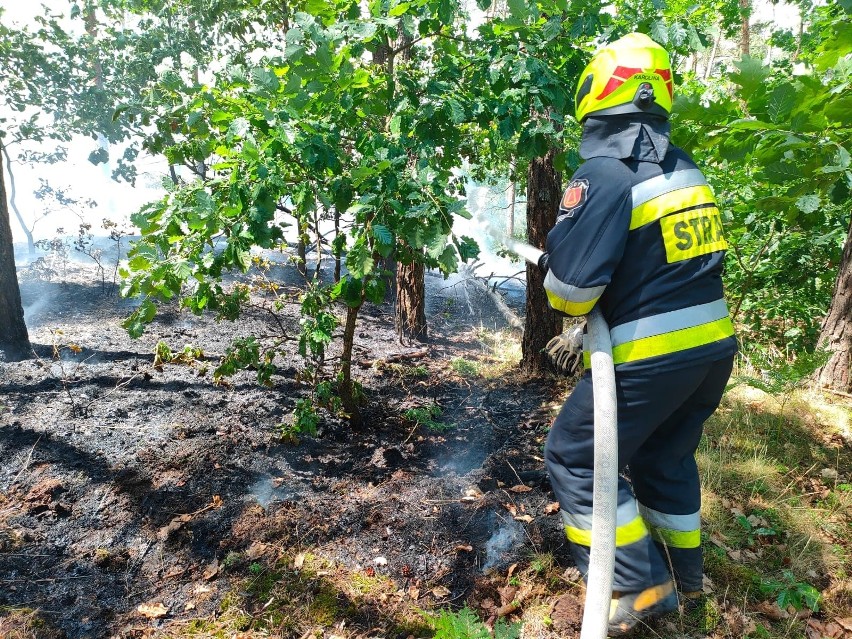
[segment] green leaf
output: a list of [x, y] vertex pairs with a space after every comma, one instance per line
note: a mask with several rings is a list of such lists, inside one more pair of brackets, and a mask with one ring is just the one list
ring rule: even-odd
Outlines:
[[465, 262], [469, 260], [475, 260], [480, 255], [480, 248], [476, 241], [472, 238], [467, 236], [462, 236], [457, 243], [457, 248], [461, 259]]
[[762, 88], [771, 71], [758, 59], [747, 55], [740, 60], [733, 63], [739, 71], [730, 74], [730, 79], [741, 87], [741, 96], [747, 99], [755, 93], [758, 88]]
[[796, 165], [784, 161], [772, 163], [763, 168], [763, 173], [767, 180], [773, 183], [780, 184], [790, 181], [801, 179], [803, 177], [801, 171]]
[[386, 225], [379, 224], [373, 224], [372, 229], [373, 235], [380, 244], [392, 245], [393, 241], [393, 235]]
[[528, 0], [508, 0], [508, 6], [511, 16], [519, 21], [524, 22], [529, 17], [530, 11]]
[[812, 213], [816, 211], [820, 208], [821, 201], [819, 195], [812, 194], [800, 197], [796, 201], [796, 205], [800, 211], [806, 214]]
[[103, 148], [99, 148], [94, 150], [89, 154], [88, 159], [92, 164], [97, 165], [109, 162], [109, 153], [107, 149]]
[[769, 101], [767, 105], [767, 112], [772, 122], [777, 123], [786, 120], [796, 105], [797, 99], [797, 91], [790, 83], [785, 83], [775, 87], [769, 97]]
[[650, 34], [652, 39], [662, 45], [668, 44], [669, 40], [669, 33], [668, 28], [664, 22], [657, 20], [651, 24]]
[[407, 12], [411, 4], [407, 2], [402, 2], [389, 10], [388, 15], [392, 17], [396, 17], [401, 15]]
[[825, 116], [830, 120], [838, 123], [844, 126], [849, 126], [852, 122], [852, 96], [845, 96], [831, 100], [826, 106], [824, 112]]

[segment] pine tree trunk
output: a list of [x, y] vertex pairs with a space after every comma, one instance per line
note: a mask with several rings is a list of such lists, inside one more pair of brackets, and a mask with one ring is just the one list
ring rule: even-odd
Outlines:
[[821, 385], [846, 393], [852, 392], [852, 376], [850, 376], [850, 365], [852, 365], [852, 221], [849, 228], [829, 311], [823, 322], [819, 342], [820, 346], [831, 351], [832, 355], [826, 365], [816, 372], [816, 377]]
[[739, 4], [741, 16], [741, 39], [740, 43], [741, 55], [745, 56], [750, 54], [750, 27], [751, 5], [751, 0], [739, 0]]
[[2, 154], [0, 154], [0, 351], [7, 361], [19, 361], [28, 357], [32, 354], [25, 322], [17, 276], [5, 185]]
[[425, 313], [425, 270], [423, 264], [415, 261], [409, 264], [398, 263], [396, 270], [396, 307], [395, 311], [396, 329], [401, 342], [412, 340], [423, 342], [427, 341], [428, 328]]
[[[526, 271], [527, 280], [526, 313], [525, 327], [522, 342], [521, 370], [535, 375], [547, 369], [546, 355], [542, 352], [548, 341], [562, 330], [562, 319], [549, 307], [543, 285], [544, 278], [538, 266], [528, 264]], [[544, 247], [547, 234], [554, 225], [561, 195], [561, 180], [553, 165], [555, 150], [550, 150], [547, 155], [532, 161], [528, 171], [527, 202], [527, 234], [529, 243], [540, 248]]]

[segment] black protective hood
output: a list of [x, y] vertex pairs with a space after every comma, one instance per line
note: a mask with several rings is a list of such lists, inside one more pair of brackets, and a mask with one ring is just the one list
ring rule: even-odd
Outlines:
[[669, 146], [670, 122], [666, 119], [654, 115], [634, 114], [607, 116], [590, 116], [585, 120], [579, 154], [585, 160], [595, 157], [608, 157], [616, 159], [625, 159], [630, 158], [640, 161], [659, 163], [665, 156]]

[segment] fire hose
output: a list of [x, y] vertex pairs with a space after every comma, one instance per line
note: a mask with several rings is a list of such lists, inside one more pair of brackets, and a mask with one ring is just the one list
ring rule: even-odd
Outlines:
[[[604, 639], [607, 635], [614, 570], [618, 475], [617, 407], [614, 368], [609, 328], [600, 310], [595, 306], [586, 317], [591, 355], [594, 405], [594, 454], [592, 524], [590, 562], [580, 639]], [[500, 237], [506, 248], [536, 266], [543, 252], [528, 244], [505, 237]]]

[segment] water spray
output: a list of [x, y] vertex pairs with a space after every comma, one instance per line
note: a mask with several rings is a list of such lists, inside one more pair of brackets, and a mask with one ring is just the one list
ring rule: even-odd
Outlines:
[[[596, 307], [586, 316], [591, 354], [594, 404], [594, 457], [592, 527], [589, 570], [580, 639], [603, 639], [607, 637], [615, 557], [615, 538], [618, 483], [618, 448], [616, 391], [611, 339], [608, 326], [600, 310]], [[506, 237], [486, 224], [485, 232], [502, 242], [507, 249], [532, 264], [537, 265], [544, 252], [534, 246]]]

